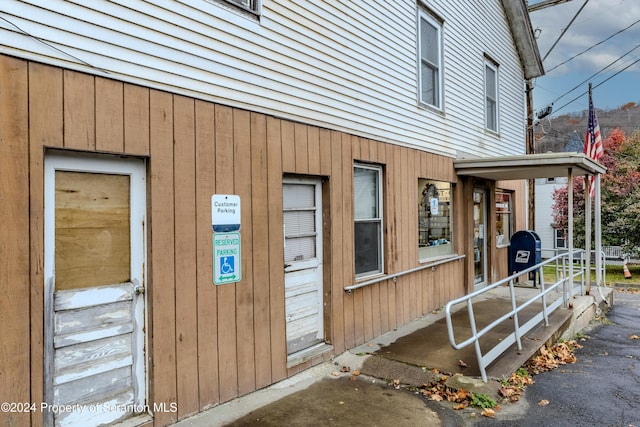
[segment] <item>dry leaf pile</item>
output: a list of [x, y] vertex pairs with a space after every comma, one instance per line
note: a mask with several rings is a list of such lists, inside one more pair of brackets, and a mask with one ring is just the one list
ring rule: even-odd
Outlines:
[[[439, 381], [435, 383], [421, 385], [418, 389], [423, 396], [435, 401], [444, 401], [451, 402], [453, 410], [461, 410], [472, 406], [474, 394], [463, 389], [459, 389], [457, 390], [446, 386], [445, 383], [449, 376], [440, 372], [436, 369], [432, 371], [441, 375]], [[481, 414], [486, 417], [495, 418], [495, 410], [499, 409], [499, 407], [494, 408], [486, 408], [482, 410]]]
[[[471, 394], [463, 389], [457, 390], [447, 387], [445, 383], [449, 376], [442, 373], [439, 382], [428, 384], [424, 384], [419, 387], [419, 390], [422, 395], [434, 401], [443, 401], [445, 400], [449, 402], [455, 403], [454, 409], [464, 409], [470, 405], [471, 398]], [[441, 373], [434, 369], [433, 371], [437, 373]]]
[[500, 396], [512, 402], [517, 402], [521, 397], [526, 386], [534, 383], [534, 381], [528, 373], [529, 372], [519, 372], [522, 370], [518, 370], [517, 372], [512, 373], [510, 377], [505, 381], [503, 383], [499, 390]]
[[557, 343], [550, 349], [543, 345], [540, 349], [540, 354], [529, 360], [526, 366], [527, 369], [530, 373], [535, 374], [548, 371], [555, 369], [559, 366], [569, 363], [575, 363], [577, 359], [574, 354], [574, 350], [583, 347], [574, 340], [571, 341], [568, 341]]

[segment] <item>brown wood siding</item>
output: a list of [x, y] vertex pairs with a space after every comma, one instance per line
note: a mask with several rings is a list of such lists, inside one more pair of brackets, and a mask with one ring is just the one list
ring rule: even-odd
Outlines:
[[[0, 292], [2, 298], [0, 305], [0, 402], [31, 402], [30, 387], [30, 365], [29, 352], [30, 321], [28, 305], [30, 295], [29, 282], [30, 268], [29, 257], [30, 253], [29, 224], [29, 175], [28, 106], [28, 70], [25, 62], [4, 57], [0, 64], [0, 172], [0, 207], [2, 214], [0, 225]], [[0, 411], [0, 425], [28, 425], [30, 413], [15, 413], [8, 411]]]
[[[459, 254], [465, 251], [464, 183], [456, 178], [452, 159], [408, 148], [255, 113], [0, 55], [0, 181], [0, 198], [3, 210], [0, 247], [2, 305], [0, 331], [3, 341], [0, 351], [0, 387], [5, 401], [43, 401], [43, 228], [43, 171], [45, 151], [52, 148], [132, 155], [148, 159], [148, 243], [147, 265], [149, 402], [177, 403], [178, 413], [159, 412], [154, 415], [154, 425], [166, 425], [194, 413], [264, 387], [329, 357], [325, 354], [288, 369], [285, 336], [282, 207], [282, 180], [285, 173], [323, 177], [324, 282], [326, 337], [335, 355], [433, 311], [466, 291], [467, 261], [456, 261], [380, 282], [348, 293], [343, 288], [355, 284], [353, 228], [353, 164], [359, 162], [380, 165], [383, 171], [385, 273], [394, 274], [419, 266], [417, 247], [417, 180], [422, 177], [455, 183], [455, 240]], [[212, 285], [211, 194], [239, 194], [242, 201], [242, 280], [236, 284]], [[0, 424], [42, 424], [42, 416], [37, 412], [30, 414], [0, 414]]]
[[[174, 179], [173, 122], [174, 116], [172, 95], [152, 90], [149, 95], [150, 162], [149, 169], [150, 176], [149, 225], [151, 239], [148, 243], [151, 250], [149, 257], [149, 270], [148, 299], [149, 317], [151, 324], [148, 332], [150, 352], [149, 366], [150, 378], [149, 402], [178, 402], [176, 359], [176, 293], [175, 266]], [[177, 414], [169, 412], [160, 412], [155, 415], [155, 421], [159, 426], [177, 421]]]
[[[63, 147], [63, 71], [35, 63], [29, 63], [29, 115], [31, 122], [29, 130], [30, 162], [29, 166], [30, 184], [30, 212], [31, 268], [31, 324], [37, 327], [31, 327], [31, 402], [42, 401], [44, 372], [43, 355], [44, 332], [42, 326], [44, 322], [44, 279], [43, 269], [44, 225], [44, 167], [43, 146], [56, 147]], [[31, 425], [43, 425], [43, 412], [36, 411], [31, 414]]]

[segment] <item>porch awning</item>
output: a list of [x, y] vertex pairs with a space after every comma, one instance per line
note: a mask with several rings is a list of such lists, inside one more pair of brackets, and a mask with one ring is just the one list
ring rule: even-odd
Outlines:
[[454, 161], [454, 166], [459, 176], [471, 176], [495, 180], [510, 180], [544, 178], [567, 177], [570, 168], [573, 176], [602, 174], [606, 173], [606, 168], [582, 153], [547, 153], [543, 154], [537, 154], [466, 159], [459, 159]]
[[[568, 193], [568, 225], [569, 277], [574, 277], [573, 270], [573, 184], [573, 178], [577, 176], [591, 175], [595, 176], [594, 184], [595, 188], [595, 253], [600, 254], [602, 249], [601, 234], [601, 175], [606, 172], [606, 168], [583, 153], [548, 153], [542, 154], [465, 159], [454, 160], [454, 166], [459, 176], [471, 176], [493, 180], [511, 180], [564, 177], [569, 178]], [[591, 197], [586, 197], [585, 245], [588, 251], [591, 247]], [[596, 256], [596, 283], [599, 287], [601, 281], [601, 257]], [[590, 287], [590, 276], [587, 275], [587, 293]]]

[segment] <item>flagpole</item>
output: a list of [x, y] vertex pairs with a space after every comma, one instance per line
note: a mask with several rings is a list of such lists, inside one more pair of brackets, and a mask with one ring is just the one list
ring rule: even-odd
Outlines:
[[[602, 279], [602, 260], [601, 256], [602, 248], [601, 207], [601, 175], [597, 173], [589, 178], [589, 200], [594, 197], [593, 205], [594, 212], [595, 234], [595, 257], [596, 279], [596, 286], [600, 287]], [[585, 154], [597, 163], [604, 154], [604, 149], [596, 112], [593, 105], [592, 94], [592, 86], [589, 82], [589, 107], [588, 128], [585, 140]], [[591, 249], [589, 246], [588, 250], [590, 254]], [[587, 207], [590, 203], [586, 203]]]
[[[596, 285], [599, 289], [601, 285], [602, 277], [602, 259], [601, 255], [602, 249], [601, 211], [601, 174], [596, 174], [595, 178], [591, 184], [595, 186], [594, 203], [593, 202], [595, 227], [595, 258], [596, 280]], [[601, 155], [596, 155], [597, 149], [596, 147], [592, 147], [590, 152], [596, 159], [597, 162]], [[589, 82], [589, 91], [590, 105], [592, 105], [592, 86]], [[597, 141], [595, 139], [592, 144], [597, 145]], [[593, 193], [590, 188], [590, 197]], [[595, 106], [594, 108], [594, 118], [595, 116]]]
[[[589, 175], [585, 175], [584, 178], [585, 216], [585, 240], [586, 260], [587, 268], [585, 272], [586, 291], [586, 295], [590, 295], [591, 279], [591, 270], [592, 260], [591, 256], [592, 238], [592, 209], [593, 205], [591, 197], [591, 186], [594, 184]], [[590, 158], [590, 139], [587, 135], [585, 139], [585, 146], [584, 151]], [[592, 84], [589, 82], [588, 89], [588, 102], [591, 106], [592, 94]]]

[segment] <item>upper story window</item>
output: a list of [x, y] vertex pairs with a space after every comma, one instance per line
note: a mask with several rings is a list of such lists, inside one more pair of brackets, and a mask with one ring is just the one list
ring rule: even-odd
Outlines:
[[218, 0], [236, 7], [242, 10], [249, 12], [253, 14], [259, 14], [260, 0]]
[[356, 277], [363, 277], [383, 272], [383, 229], [382, 206], [382, 168], [379, 166], [355, 164], [354, 169], [354, 246], [355, 268]]
[[425, 11], [421, 9], [419, 11], [419, 79], [420, 101], [421, 102], [439, 109], [442, 109], [442, 47], [441, 43], [442, 37], [442, 23], [437, 20]]
[[498, 132], [498, 67], [491, 61], [485, 59], [485, 105], [486, 129], [494, 132]]

